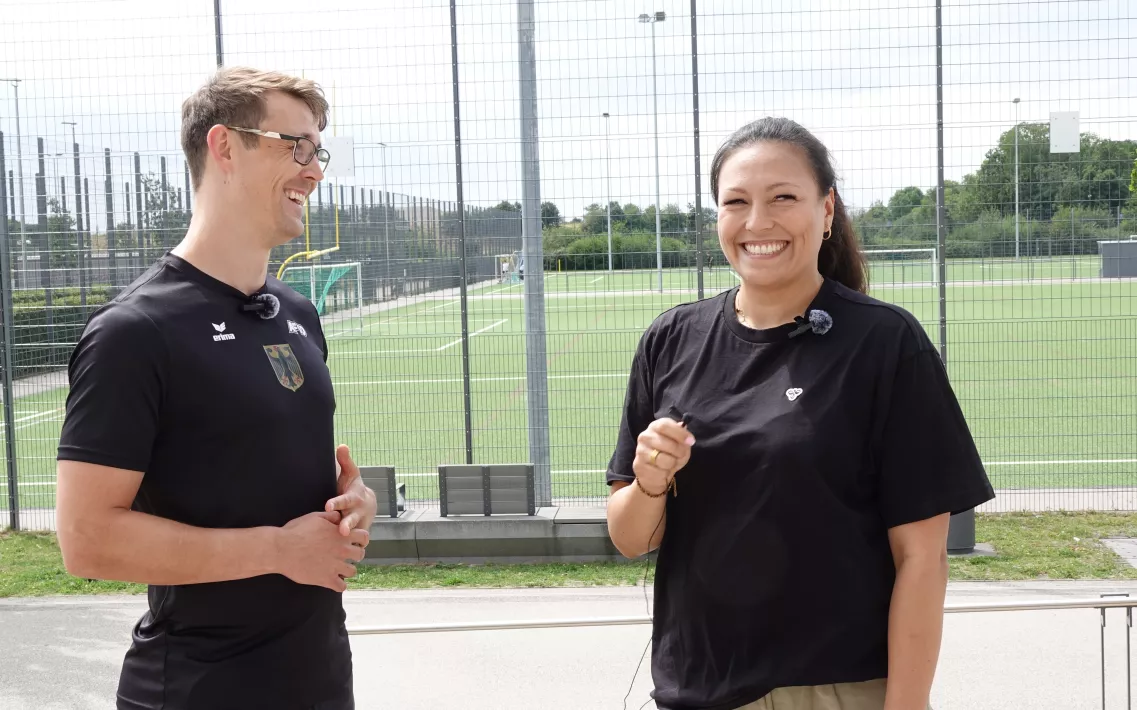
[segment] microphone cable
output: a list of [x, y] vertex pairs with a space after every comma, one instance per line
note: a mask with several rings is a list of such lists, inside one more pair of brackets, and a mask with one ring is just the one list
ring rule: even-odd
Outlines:
[[[652, 636], [654, 636], [654, 617], [647, 594], [647, 580], [652, 568], [652, 561], [649, 556], [645, 561], [644, 575], [642, 583], [645, 605], [645, 611], [652, 622]], [[652, 637], [649, 637], [638, 663], [622, 703], [623, 710], [627, 710], [627, 703], [632, 691], [640, 669], [652, 642]], [[681, 413], [673, 404], [669, 412], [671, 416], [689, 430], [689, 425], [693, 418], [686, 414]], [[664, 510], [648, 538], [648, 548], [666, 517], [666, 498], [665, 500]], [[674, 479], [678, 472], [677, 470], [668, 486], [674, 497], [677, 497], [677, 487], [674, 483]], [[639, 710], [643, 710], [654, 698], [650, 698], [641, 705]], [[658, 547], [655, 554], [658, 556]]]

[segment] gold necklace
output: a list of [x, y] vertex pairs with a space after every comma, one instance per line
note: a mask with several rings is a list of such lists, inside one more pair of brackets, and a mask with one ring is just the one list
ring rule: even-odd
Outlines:
[[753, 329], [756, 329], [750, 322], [738, 305], [738, 297], [736, 293], [734, 309], [740, 323], [745, 327]]

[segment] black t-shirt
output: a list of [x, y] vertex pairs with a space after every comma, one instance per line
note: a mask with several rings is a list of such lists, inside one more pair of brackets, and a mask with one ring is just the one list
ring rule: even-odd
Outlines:
[[[240, 309], [250, 298], [168, 253], [113, 301], [94, 313], [70, 359], [70, 393], [57, 457], [145, 473], [133, 509], [205, 529], [278, 526], [317, 510], [336, 494], [333, 425], [335, 401], [326, 361], [327, 349], [317, 312], [309, 301], [271, 276], [263, 289], [279, 298], [280, 312], [270, 320]], [[193, 708], [304, 708], [350, 691], [351, 659], [341, 595], [325, 588], [298, 584], [279, 574], [228, 582], [148, 587], [149, 609], [136, 626], [120, 677], [118, 708], [177, 710]]]
[[696, 441], [689, 464], [676, 475], [677, 496], [667, 495], [665, 533], [657, 555], [652, 667], [657, 705], [667, 710], [733, 710], [779, 687], [862, 681], [886, 677], [888, 615], [895, 571], [887, 535], [890, 527], [972, 508], [994, 496], [939, 356], [919, 323], [908, 312], [826, 280], [809, 309], [829, 314], [831, 325], [822, 335], [793, 323], [767, 330], [747, 329], [733, 311], [736, 289], [664, 312], [646, 331], [634, 356], [618, 442], [607, 473], [607, 481], [632, 481], [637, 436], [656, 418], [672, 416], [673, 407], [693, 418], [688, 426]]

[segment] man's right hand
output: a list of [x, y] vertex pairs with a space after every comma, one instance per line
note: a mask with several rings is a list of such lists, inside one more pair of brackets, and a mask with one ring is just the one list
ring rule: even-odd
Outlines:
[[279, 572], [296, 583], [324, 587], [341, 593], [347, 589], [345, 579], [354, 576], [356, 568], [346, 560], [362, 561], [369, 538], [368, 530], [354, 529], [347, 538], [339, 533], [340, 512], [312, 512], [291, 521], [281, 528], [277, 543], [277, 555]]
[[669, 418], [661, 418], [651, 423], [646, 430], [638, 436], [636, 454], [632, 464], [633, 471], [643, 487], [652, 493], [666, 491], [674, 475], [688, 463], [691, 453], [691, 448], [695, 441], [683, 424]]

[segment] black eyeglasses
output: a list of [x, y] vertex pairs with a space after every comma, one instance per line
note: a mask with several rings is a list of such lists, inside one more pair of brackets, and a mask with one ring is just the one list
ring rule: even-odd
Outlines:
[[293, 156], [295, 161], [302, 165], [308, 165], [314, 157], [318, 159], [322, 170], [326, 170], [330, 160], [330, 154], [327, 149], [315, 145], [313, 141], [305, 137], [289, 135], [271, 131], [231, 126], [226, 126], [232, 130], [253, 134], [261, 136], [294, 142]]

